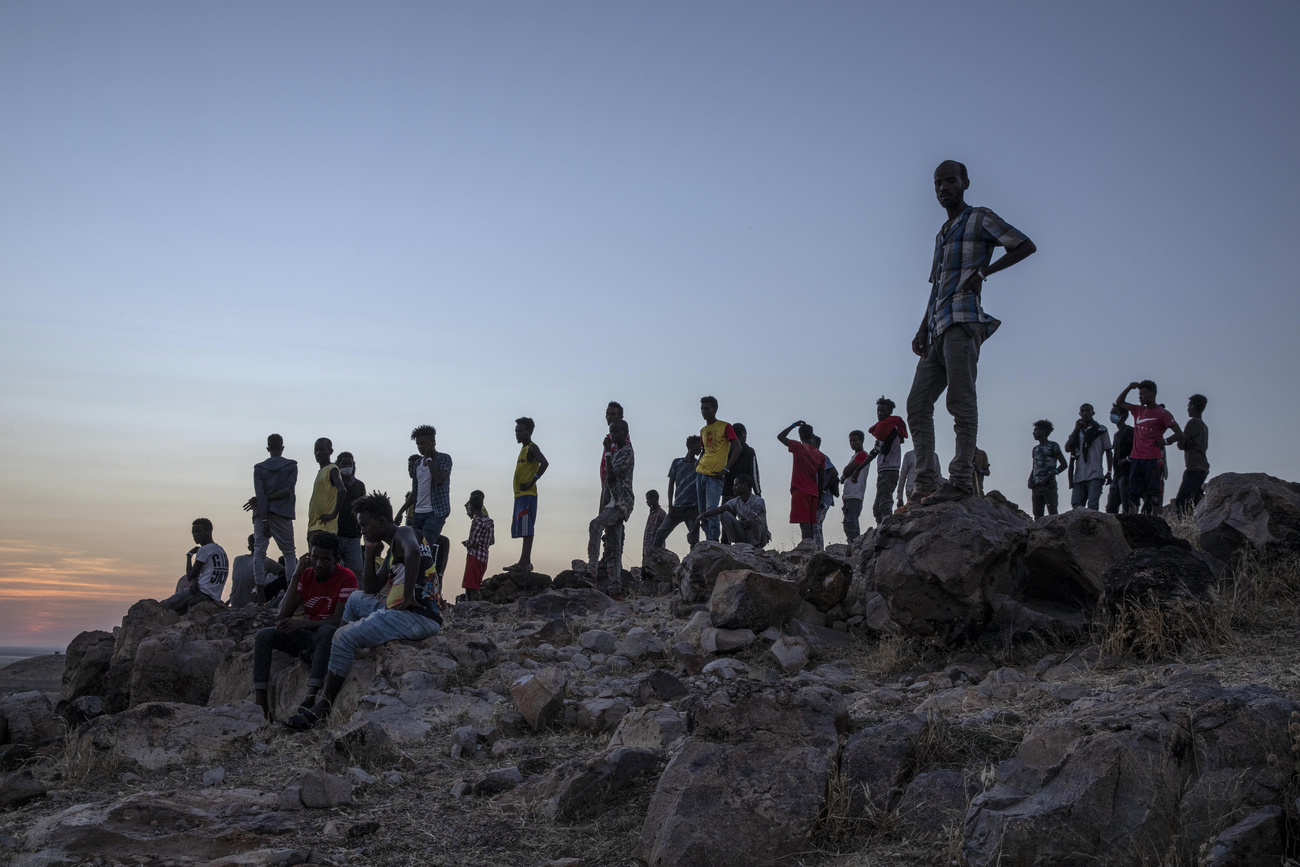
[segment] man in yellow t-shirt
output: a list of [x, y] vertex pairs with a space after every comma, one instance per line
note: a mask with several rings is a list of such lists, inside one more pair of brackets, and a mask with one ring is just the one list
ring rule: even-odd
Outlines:
[[[697, 506], [701, 513], [718, 507], [720, 503], [726, 472], [734, 464], [742, 450], [732, 425], [717, 419], [718, 400], [712, 396], [705, 396], [700, 399], [700, 409], [705, 425], [699, 430], [704, 449], [696, 467]], [[720, 540], [720, 518], [713, 516], [703, 521], [706, 539], [712, 541]]]
[[346, 496], [346, 489], [337, 465], [332, 462], [333, 447], [330, 439], [322, 437], [316, 440], [314, 446], [314, 454], [320, 468], [314, 482], [308, 508], [308, 525], [307, 529], [309, 546], [313, 532], [323, 530], [337, 535], [339, 512]]
[[531, 439], [535, 424], [531, 417], [516, 418], [515, 433], [517, 442], [521, 445], [513, 480], [515, 498], [511, 529], [512, 538], [522, 538], [521, 558], [517, 563], [507, 567], [505, 571], [532, 572], [531, 555], [538, 501], [537, 482], [550, 465], [538, 447]]

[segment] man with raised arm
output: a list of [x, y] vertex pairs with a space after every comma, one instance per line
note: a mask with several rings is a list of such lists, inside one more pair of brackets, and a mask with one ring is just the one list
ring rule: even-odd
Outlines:
[[[815, 435], [812, 426], [800, 420], [794, 422], [776, 436], [792, 455], [793, 461], [790, 489], [791, 498], [790, 523], [799, 525], [802, 541], [814, 538], [823, 483], [822, 476], [827, 459], [812, 443]], [[799, 435], [799, 442], [789, 441], [788, 434], [797, 426]]]
[[[436, 634], [441, 626], [441, 614], [427, 588], [435, 573], [434, 557], [429, 544], [414, 527], [394, 524], [391, 501], [385, 493], [376, 491], [357, 501], [354, 506], [365, 542], [362, 587], [366, 595], [356, 594], [358, 605], [350, 597], [344, 611], [344, 625], [337, 629], [332, 640], [327, 674], [322, 690], [312, 707], [303, 709], [283, 725], [294, 730], [305, 730], [325, 719], [353, 664], [357, 650], [380, 645], [399, 639], [421, 640]], [[380, 562], [378, 555], [385, 544], [388, 552]]]
[[[1128, 410], [1133, 422], [1133, 445], [1130, 455], [1129, 499], [1135, 509], [1141, 503], [1143, 513], [1154, 514], [1158, 501], [1162, 499], [1163, 485], [1162, 475], [1164, 458], [1162, 444], [1171, 445], [1181, 441], [1183, 437], [1181, 429], [1170, 413], [1157, 403], [1157, 384], [1151, 380], [1130, 383], [1118, 396], [1116, 404]], [[1128, 404], [1128, 394], [1134, 389], [1138, 389], [1139, 405]], [[1164, 439], [1165, 430], [1172, 430], [1174, 435]]]
[[254, 545], [253, 573], [257, 602], [264, 605], [268, 600], [265, 589], [268, 579], [265, 564], [270, 539], [274, 539], [285, 560], [286, 574], [293, 575], [297, 567], [293, 529], [296, 501], [295, 492], [298, 468], [296, 461], [283, 457], [284, 444], [280, 434], [270, 434], [267, 439], [266, 449], [270, 457], [254, 466], [254, 496], [244, 504], [243, 510], [253, 512]]
[[[921, 468], [909, 503], [936, 504], [960, 499], [973, 494], [973, 459], [978, 433], [978, 411], [976, 389], [977, 365], [982, 343], [995, 332], [1001, 322], [985, 313], [981, 305], [983, 283], [988, 277], [1018, 263], [1036, 251], [1033, 241], [986, 208], [969, 206], [963, 197], [970, 184], [965, 164], [945, 160], [933, 173], [936, 197], [949, 216], [937, 236], [930, 277], [931, 289], [925, 313], [911, 346], [919, 359], [907, 404], [908, 424], [912, 431], [917, 465]], [[939, 476], [929, 463], [935, 448], [934, 405], [946, 389], [947, 407], [954, 420], [956, 447], [946, 482], [940, 487]], [[1007, 252], [994, 262], [991, 258], [996, 247], [1003, 246]]]

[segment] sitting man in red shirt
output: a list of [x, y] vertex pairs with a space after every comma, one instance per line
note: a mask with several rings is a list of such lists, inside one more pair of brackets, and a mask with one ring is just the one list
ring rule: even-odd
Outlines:
[[[1141, 502], [1143, 513], [1154, 514], [1163, 490], [1162, 467], [1163, 458], [1161, 443], [1171, 445], [1182, 440], [1183, 433], [1171, 414], [1156, 402], [1157, 386], [1151, 379], [1139, 382], [1133, 382], [1120, 393], [1115, 405], [1127, 408], [1133, 421], [1133, 444], [1129, 462], [1129, 498], [1134, 509]], [[1134, 388], [1138, 389], [1139, 405], [1127, 404], [1129, 392]], [[1164, 440], [1165, 430], [1173, 430], [1172, 436]]]
[[[271, 715], [268, 694], [273, 649], [311, 661], [307, 695], [301, 706], [311, 707], [324, 681], [330, 654], [333, 635], [341, 623], [346, 600], [359, 586], [354, 572], [339, 564], [342, 552], [339, 536], [326, 531], [314, 532], [309, 557], [300, 561], [298, 572], [291, 581], [279, 608], [277, 626], [261, 629], [254, 639], [254, 699], [269, 720]], [[305, 618], [294, 618], [299, 606], [303, 608]]]
[[[823, 487], [823, 472], [826, 462], [825, 456], [812, 444], [814, 433], [812, 426], [801, 420], [793, 423], [779, 433], [777, 438], [793, 455], [792, 479], [790, 488], [792, 500], [790, 522], [799, 524], [803, 541], [814, 537], [820, 503], [820, 498]], [[797, 426], [800, 442], [791, 442], [787, 436]]]

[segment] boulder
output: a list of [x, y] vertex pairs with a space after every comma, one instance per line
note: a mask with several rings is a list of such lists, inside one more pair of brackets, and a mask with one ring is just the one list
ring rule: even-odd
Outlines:
[[773, 663], [784, 673], [788, 675], [797, 672], [807, 666], [809, 659], [808, 643], [802, 639], [794, 638], [787, 636], [782, 636], [773, 642], [768, 651], [768, 655]]
[[637, 688], [637, 695], [639, 703], [646, 704], [654, 700], [665, 702], [672, 701], [687, 695], [688, 691], [685, 685], [670, 673], [662, 669], [656, 669], [638, 681]]
[[556, 668], [546, 668], [533, 673], [525, 675], [512, 684], [510, 692], [516, 706], [526, 721], [535, 731], [546, 726], [563, 711], [565, 694], [567, 689], [567, 679], [563, 670]]
[[1153, 601], [1162, 604], [1182, 603], [1191, 607], [1199, 607], [1215, 598], [1215, 582], [1212, 570], [1198, 553], [1190, 549], [1170, 546], [1162, 548], [1144, 548], [1135, 550], [1108, 571], [1104, 577], [1104, 601], [1112, 608], [1122, 603], [1148, 604]]
[[878, 590], [887, 602], [891, 618], [905, 634], [920, 636], [936, 643], [955, 643], [980, 635], [992, 617], [991, 595], [996, 592], [1014, 596], [1022, 582], [1023, 572], [1020, 561], [1031, 522], [1007, 506], [989, 498], [973, 497], [954, 502], [916, 508], [886, 520], [877, 529], [874, 554], [864, 567], [866, 590]]
[[583, 648], [592, 652], [607, 655], [614, 653], [618, 643], [617, 636], [605, 630], [590, 630], [580, 635], [578, 641]]
[[238, 745], [248, 743], [268, 726], [261, 709], [251, 702], [241, 702], [213, 708], [202, 708], [190, 704], [154, 702], [137, 706], [127, 711], [91, 721], [80, 735], [91, 750], [118, 763], [155, 770], [192, 764], [208, 764]]
[[722, 629], [707, 627], [701, 632], [700, 649], [704, 652], [710, 654], [734, 652], [752, 643], [757, 639], [757, 635], [752, 629]]
[[185, 633], [169, 629], [161, 634], [143, 639], [136, 652], [130, 679], [130, 705], [134, 706], [148, 702], [181, 702], [200, 705], [206, 704], [214, 682], [214, 675], [228, 653], [236, 644], [232, 639], [207, 640], [203, 639], [187, 640]]
[[615, 649], [615, 653], [636, 663], [648, 657], [661, 657], [664, 653], [664, 646], [662, 640], [652, 633], [642, 627], [637, 626], [630, 629], [618, 643]]
[[849, 561], [833, 556], [825, 552], [817, 552], [808, 562], [801, 585], [804, 598], [818, 610], [822, 612], [827, 612], [844, 601], [847, 596], [853, 575], [852, 565]]
[[293, 785], [297, 786], [302, 805], [309, 809], [325, 809], [352, 803], [354, 784], [344, 778], [316, 769], [302, 772]]
[[0, 811], [11, 809], [20, 806], [45, 794], [48, 788], [44, 782], [35, 778], [30, 770], [23, 770], [0, 774]]
[[800, 639], [815, 653], [819, 653], [831, 648], [851, 646], [852, 641], [847, 634], [839, 631], [806, 623], [797, 619], [792, 619], [786, 625], [784, 630], [787, 635]]
[[236, 853], [268, 846], [297, 828], [281, 813], [274, 811], [278, 795], [247, 789], [183, 790], [164, 792], [145, 792], [107, 802], [79, 804], [37, 821], [25, 835], [25, 848], [81, 863], [111, 853], [114, 859], [136, 862], [173, 859], [181, 863], [205, 863]]
[[520, 643], [533, 646], [538, 646], [542, 644], [550, 644], [554, 646], [561, 646], [569, 644], [573, 639], [573, 634], [566, 620], [562, 618], [556, 618], [548, 621], [541, 625], [516, 634]]
[[1086, 509], [1076, 509], [1037, 521], [1029, 531], [1024, 553], [1025, 583], [1022, 591], [1025, 597], [1091, 610], [1104, 590], [1103, 578], [1107, 571], [1126, 556], [1131, 550], [1119, 521], [1115, 516]]
[[161, 633], [165, 628], [178, 622], [180, 618], [177, 613], [161, 606], [157, 601], [146, 599], [133, 604], [123, 618], [120, 629], [116, 630], [115, 645], [105, 681], [105, 699], [107, 708], [113, 712], [124, 710], [130, 705], [130, 686], [136, 650], [145, 639]]
[[564, 763], [547, 773], [495, 798], [495, 802], [508, 812], [531, 812], [552, 821], [572, 819], [582, 814], [600, 812], [612, 794], [630, 786], [645, 774], [658, 768], [662, 760], [660, 751], [626, 746], [617, 746], [594, 758], [578, 758]]
[[672, 586], [681, 561], [676, 553], [666, 548], [652, 548], [644, 552], [641, 567], [642, 572], [641, 579], [644, 584], [665, 585]]
[[112, 633], [98, 630], [79, 633], [67, 647], [60, 697], [64, 701], [72, 701], [82, 696], [104, 696], [108, 690], [107, 679], [116, 641]]
[[580, 729], [593, 732], [610, 732], [617, 728], [621, 721], [631, 710], [630, 702], [621, 698], [596, 698], [584, 700], [577, 707], [576, 725]]
[[724, 545], [718, 542], [702, 541], [696, 545], [683, 561], [677, 571], [675, 581], [682, 600], [688, 603], [707, 602], [710, 598], [716, 581], [720, 573], [731, 570], [748, 570], [775, 575], [784, 575], [787, 570], [787, 563], [776, 553], [744, 544]]
[[723, 629], [751, 629], [758, 632], [768, 627], [779, 627], [785, 623], [801, 603], [798, 584], [778, 576], [748, 569], [724, 571], [717, 575], [714, 588], [709, 600], [710, 617], [714, 626]]
[[1258, 809], [1218, 835], [1202, 863], [1207, 867], [1250, 867], [1256, 865], [1283, 863], [1285, 854], [1286, 821], [1284, 810], [1279, 806], [1274, 805]]
[[517, 615], [524, 619], [552, 619], [579, 616], [604, 611], [616, 603], [608, 596], [590, 587], [579, 589], [551, 590], [535, 596], [523, 598], [517, 603]]
[[635, 709], [622, 718], [610, 741], [610, 746], [627, 746], [650, 750], [666, 749], [686, 734], [686, 718], [684, 712], [660, 705]]
[[517, 766], [492, 769], [473, 785], [472, 790], [473, 794], [481, 796], [488, 795], [494, 795], [512, 790], [524, 782], [524, 775]]
[[934, 830], [961, 824], [965, 816], [969, 800], [978, 792], [978, 786], [971, 786], [967, 782], [963, 771], [954, 769], [938, 769], [918, 774], [907, 786], [897, 806], [898, 817], [906, 824], [914, 828]]
[[1194, 515], [1201, 546], [1206, 552], [1225, 563], [1233, 563], [1241, 554], [1249, 552], [1266, 556], [1300, 553], [1300, 485], [1260, 473], [1243, 474], [1225, 473], [1212, 478]]
[[725, 687], [694, 702], [689, 713], [690, 736], [682, 742], [658, 781], [634, 855], [643, 862], [664, 867], [707, 864], [719, 867], [773, 864], [790, 854], [805, 851], [825, 800], [830, 769], [838, 750], [838, 736], [847, 729], [848, 713], [840, 693], [826, 687], [790, 688], [749, 683]]
[[1175, 537], [1167, 521], [1158, 516], [1132, 513], [1113, 516], [1119, 521], [1126, 541], [1131, 549], [1148, 548], [1161, 548], [1171, 546], [1191, 549], [1191, 544], [1185, 540]]
[[840, 761], [840, 772], [848, 784], [851, 808], [856, 813], [863, 811], [869, 802], [874, 810], [883, 812], [892, 808], [900, 797], [916, 762], [916, 746], [929, 724], [925, 718], [918, 715], [910, 715], [868, 727], [852, 735], [844, 747]]
[[54, 708], [44, 693], [34, 690], [29, 692], [15, 693], [0, 697], [0, 717], [6, 721], [7, 735], [1, 743], [17, 744], [35, 748], [46, 741], [58, 737], [62, 732], [62, 725], [54, 713]]
[[551, 576], [534, 572], [502, 572], [484, 579], [479, 592], [483, 601], [499, 604], [507, 604], [526, 597], [534, 596], [547, 591], [552, 585]]
[[1074, 702], [1064, 716], [1035, 725], [1024, 737], [1014, 757], [1000, 764], [996, 785], [973, 799], [965, 824], [964, 861], [973, 867], [1029, 863], [1135, 865], [1159, 862], [1194, 863], [1201, 847], [1212, 844], [1226, 820], [1261, 807], [1278, 806], [1281, 796], [1268, 757], [1289, 753], [1290, 741], [1287, 725], [1298, 706], [1263, 685], [1223, 687], [1209, 673], [1194, 669], [1172, 669], [1160, 683], [1117, 690]]
[[1083, 610], [1072, 605], [1038, 599], [1028, 599], [1021, 601], [1002, 594], [992, 594], [991, 601], [993, 612], [992, 624], [998, 632], [1008, 637], [1027, 638], [1034, 635], [1063, 637], [1083, 635], [1090, 623], [1090, 618]]

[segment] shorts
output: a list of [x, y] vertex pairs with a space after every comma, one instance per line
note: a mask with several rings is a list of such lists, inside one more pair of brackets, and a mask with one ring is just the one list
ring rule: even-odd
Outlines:
[[790, 523], [806, 523], [813, 524], [817, 523], [820, 504], [820, 499], [818, 495], [805, 493], [797, 490], [791, 490], [791, 504]]
[[470, 589], [475, 590], [480, 589], [487, 567], [487, 563], [472, 556], [467, 557], [467, 559], [462, 586], [466, 589]]
[[511, 527], [511, 538], [532, 537], [534, 533], [537, 508], [537, 495], [522, 495], [515, 497]]
[[1145, 497], [1154, 497], [1162, 491], [1163, 483], [1161, 476], [1162, 467], [1159, 459], [1136, 459], [1130, 458], [1129, 497], [1135, 501]]

